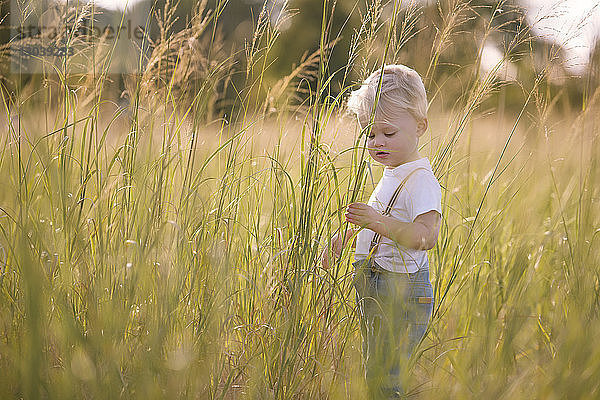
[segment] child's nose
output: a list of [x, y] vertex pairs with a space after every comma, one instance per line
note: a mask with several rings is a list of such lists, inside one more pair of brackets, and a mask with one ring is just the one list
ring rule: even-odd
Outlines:
[[383, 146], [384, 142], [384, 139], [382, 137], [378, 137], [376, 136], [373, 140], [373, 144], [375, 147], [382, 146]]

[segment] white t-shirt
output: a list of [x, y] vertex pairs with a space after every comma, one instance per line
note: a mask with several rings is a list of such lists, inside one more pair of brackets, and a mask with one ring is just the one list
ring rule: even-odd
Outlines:
[[[393, 205], [390, 216], [404, 222], [414, 222], [416, 217], [429, 211], [436, 210], [441, 214], [441, 188], [432, 171], [428, 158], [423, 158], [392, 168], [385, 167], [383, 175], [370, 197], [368, 204], [378, 211], [384, 212], [395, 190], [411, 172], [415, 171], [408, 179]], [[373, 257], [379, 266], [393, 272], [411, 273], [420, 270], [428, 269], [429, 265], [426, 251], [406, 248], [381, 235], [378, 248]], [[371, 241], [375, 233], [368, 229], [362, 229], [357, 236], [355, 255], [355, 261], [367, 258]]]

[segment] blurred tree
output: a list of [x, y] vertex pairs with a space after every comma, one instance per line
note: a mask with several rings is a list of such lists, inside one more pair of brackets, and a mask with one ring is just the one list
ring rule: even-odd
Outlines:
[[273, 66], [276, 76], [289, 73], [293, 65], [297, 63], [305, 53], [311, 53], [319, 49], [321, 38], [322, 24], [325, 23], [325, 33], [323, 37], [324, 45], [339, 40], [334, 49], [328, 58], [329, 62], [328, 66], [329, 72], [333, 73], [346, 66], [352, 32], [360, 23], [360, 18], [358, 14], [359, 5], [353, 1], [291, 0], [288, 7], [295, 15], [283, 28], [280, 39], [276, 46], [275, 50], [278, 55], [277, 59]]
[[600, 38], [597, 38], [589, 57], [584, 76], [584, 90], [588, 98], [592, 98], [591, 97], [600, 83]]
[[0, 0], [0, 90], [2, 90], [2, 86], [6, 84], [5, 80], [8, 73], [9, 65], [9, 61], [6, 54], [6, 45], [9, 41], [10, 37], [10, 29], [9, 0]]

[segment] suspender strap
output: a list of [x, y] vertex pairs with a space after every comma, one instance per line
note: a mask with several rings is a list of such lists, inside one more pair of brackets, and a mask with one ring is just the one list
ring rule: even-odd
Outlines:
[[[418, 167], [409, 173], [403, 180], [396, 189], [393, 194], [386, 208], [382, 213], [384, 215], [390, 215], [391, 211], [396, 200], [402, 190], [410, 177], [418, 170], [427, 170], [423, 167]], [[376, 250], [376, 248], [379, 244], [381, 237], [380, 233], [375, 233], [372, 240], [370, 244], [369, 253], [372, 256]]]

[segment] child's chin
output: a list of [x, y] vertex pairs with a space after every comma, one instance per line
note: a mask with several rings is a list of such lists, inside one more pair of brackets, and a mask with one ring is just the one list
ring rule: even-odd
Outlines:
[[373, 161], [379, 164], [381, 164], [385, 166], [388, 164], [386, 161], [376, 157], [372, 157]]
[[384, 160], [379, 160], [375, 159], [374, 161], [379, 164], [389, 168], [393, 168], [398, 165], [395, 165], [394, 163]]
[[390, 155], [388, 154], [381, 156], [376, 156], [372, 157], [374, 161], [386, 166], [391, 166], [389, 165], [393, 164], [393, 160], [390, 159]]

